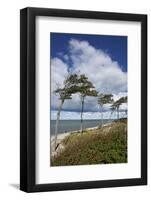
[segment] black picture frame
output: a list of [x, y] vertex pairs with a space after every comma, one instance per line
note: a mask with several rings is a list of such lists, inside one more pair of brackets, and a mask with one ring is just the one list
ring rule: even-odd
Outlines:
[[[49, 191], [81, 189], [97, 188], [114, 187], [143, 185], [147, 185], [147, 15], [139, 14], [132, 14], [114, 13], [104, 12], [84, 11], [56, 9], [40, 8], [35, 8], [29, 7], [21, 10], [20, 13], [20, 190], [27, 192], [40, 192]], [[35, 20], [37, 16], [49, 16], [71, 18], [96, 19], [128, 21], [141, 23], [141, 88], [141, 178], [124, 179], [116, 180], [105, 180], [82, 182], [59, 183], [45, 184], [35, 184], [35, 173], [36, 169], [35, 156], [36, 153], [35, 146], [36, 145], [35, 140], [36, 135], [35, 134], [36, 129], [35, 128], [35, 110], [36, 112], [35, 104], [36, 100], [35, 89], [36, 76], [35, 74], [36, 70], [35, 59]]]

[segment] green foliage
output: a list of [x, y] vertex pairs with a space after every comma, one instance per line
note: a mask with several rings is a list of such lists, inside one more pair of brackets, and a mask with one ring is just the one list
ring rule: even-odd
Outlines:
[[51, 162], [53, 166], [79, 165], [94, 164], [98, 164], [119, 163], [126, 163], [127, 161], [127, 121], [125, 120], [118, 122], [120, 121], [113, 122], [111, 126], [109, 127], [104, 127], [93, 130], [88, 130], [83, 132], [83, 134], [74, 133], [67, 137], [62, 141], [64, 146], [65, 146], [65, 150], [57, 157], [52, 159]]
[[82, 97], [89, 96], [97, 96], [97, 91], [96, 91], [94, 86], [93, 86], [92, 82], [87, 79], [89, 78], [84, 75], [86, 74], [81, 74], [78, 79], [77, 88], [78, 91]]
[[104, 125], [103, 124], [103, 105], [107, 104], [111, 104], [113, 101], [113, 95], [111, 94], [106, 94], [100, 93], [98, 96], [98, 104], [100, 105], [101, 111], [100, 109], [101, 115], [101, 122], [100, 126]]
[[121, 97], [121, 98], [114, 102], [113, 103], [111, 107], [114, 109], [115, 107], [115, 109], [120, 107], [121, 104], [126, 103], [127, 103], [127, 96], [123, 97]]
[[105, 104], [108, 104], [113, 103], [113, 95], [111, 94], [104, 94], [102, 93], [98, 95], [98, 103], [101, 107]]
[[97, 91], [96, 91], [94, 86], [93, 86], [92, 82], [87, 79], [89, 78], [84, 75], [86, 74], [82, 74], [78, 77], [77, 82], [76, 88], [78, 93], [80, 93], [81, 105], [81, 134], [83, 131], [83, 117], [84, 105], [85, 97], [88, 96], [97, 96]]
[[76, 74], [69, 74], [67, 78], [65, 78], [64, 83], [62, 87], [59, 87], [53, 92], [59, 95], [60, 99], [60, 100], [64, 101], [66, 99], [72, 99], [72, 94], [76, 93], [77, 92], [78, 92], [77, 88], [78, 89], [77, 85], [78, 81], [78, 75]]
[[113, 114], [114, 111], [117, 111], [118, 115], [118, 119], [119, 117], [119, 110], [120, 106], [124, 103], [127, 103], [127, 96], [123, 97], [121, 97], [121, 98], [114, 102], [113, 103], [111, 106], [111, 110]]
[[69, 74], [67, 78], [65, 78], [63, 86], [60, 86], [53, 92], [59, 95], [61, 100], [70, 99], [72, 99], [72, 94], [76, 93], [80, 93], [82, 97], [89, 96], [97, 96], [97, 93], [94, 86], [93, 85], [84, 74], [82, 74], [79, 76], [76, 74]]

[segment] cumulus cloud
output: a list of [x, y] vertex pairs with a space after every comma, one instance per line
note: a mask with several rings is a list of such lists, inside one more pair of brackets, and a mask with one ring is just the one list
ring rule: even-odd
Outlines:
[[63, 85], [64, 79], [67, 77], [68, 73], [68, 68], [67, 64], [62, 61], [61, 59], [57, 58], [53, 58], [51, 61], [51, 98], [52, 96], [51, 101], [51, 105], [52, 109], [56, 109], [57, 107], [57, 103], [59, 99], [58, 98], [54, 93], [54, 90]]
[[[82, 41], [71, 39], [69, 42], [68, 50], [69, 48], [68, 54], [63, 55], [62, 58], [53, 58], [51, 62], [51, 88], [52, 92], [58, 85], [61, 86], [65, 77], [66, 77], [69, 71], [75, 73], [85, 74], [93, 84], [98, 92], [108, 93], [112, 93], [114, 96], [114, 100], [116, 100], [122, 96], [127, 96], [127, 73], [122, 71], [121, 67], [119, 66], [118, 62], [112, 60], [112, 58], [105, 52], [100, 49], [97, 49], [91, 45], [86, 41]], [[64, 102], [63, 110], [68, 111], [80, 111], [81, 107], [79, 96], [78, 94], [74, 94], [72, 100], [68, 100]], [[90, 112], [98, 112], [97, 98], [91, 97], [87, 97], [85, 100], [85, 111]], [[57, 109], [58, 97], [53, 94], [51, 105], [53, 109]], [[111, 105], [106, 105], [104, 108], [104, 112], [108, 111]], [[121, 108], [123, 111], [126, 105], [123, 104]]]
[[86, 41], [80, 41], [72, 39], [69, 43], [70, 49], [70, 57], [72, 61], [73, 65], [73, 71], [82, 73], [86, 74], [95, 86], [98, 91], [103, 92], [115, 92], [113, 93], [125, 92], [127, 89], [127, 73], [123, 72], [120, 67], [118, 63], [118, 62], [112, 60], [111, 57], [100, 49], [96, 49], [92, 46]]

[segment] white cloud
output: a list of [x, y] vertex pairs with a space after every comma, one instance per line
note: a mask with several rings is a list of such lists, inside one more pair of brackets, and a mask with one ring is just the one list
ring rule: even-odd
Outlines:
[[118, 63], [112, 60], [109, 55], [101, 50], [96, 49], [87, 42], [85, 41], [80, 41], [76, 40], [72, 39], [74, 40], [70, 40], [69, 44], [70, 46], [70, 57], [73, 63], [74, 71], [86, 74], [95, 86], [98, 91], [115, 93], [124, 92], [127, 90], [127, 73], [123, 72], [120, 67]]
[[65, 64], [62, 60], [58, 58], [55, 58], [51, 60], [51, 98], [52, 96], [51, 102], [51, 106], [55, 108], [57, 107], [58, 99], [58, 97], [54, 94], [54, 90], [58, 87], [62, 86], [63, 84], [63, 80], [64, 82], [65, 77], [67, 77], [68, 73], [68, 68], [67, 64]]
[[65, 77], [67, 77], [68, 73], [68, 68], [67, 64], [62, 61], [61, 59], [57, 58], [53, 58], [51, 62], [51, 81], [52, 89], [54, 89], [58, 86], [56, 85], [63, 85], [63, 80], [64, 82]]
[[[127, 96], [127, 73], [122, 71], [118, 63], [118, 62], [112, 60], [110, 56], [106, 53], [100, 49], [97, 49], [91, 45], [86, 41], [81, 41], [73, 39], [69, 41], [69, 53], [65, 55], [63, 59], [59, 58], [53, 58], [51, 62], [51, 72], [52, 70], [51, 79], [51, 88], [53, 92], [57, 85], [62, 85], [65, 77], [67, 76], [69, 68], [72, 69], [73, 74], [75, 72], [86, 75], [96, 88], [97, 91], [100, 92], [110, 93], [114, 94], [114, 100], [116, 100], [122, 96]], [[81, 106], [79, 96], [78, 94], [74, 94], [72, 100], [66, 100], [64, 104], [63, 109], [69, 111], [80, 110]], [[85, 110], [87, 111], [98, 112], [97, 98], [93, 97], [86, 97], [85, 102]], [[53, 96], [51, 104], [53, 108], [56, 108], [58, 103], [58, 98], [54, 94]], [[111, 105], [107, 105], [104, 107], [104, 111], [108, 111]], [[125, 110], [126, 105], [123, 104], [120, 109]], [[72, 68], [68, 64], [69, 59], [72, 64]], [[63, 60], [67, 60], [66, 64]]]

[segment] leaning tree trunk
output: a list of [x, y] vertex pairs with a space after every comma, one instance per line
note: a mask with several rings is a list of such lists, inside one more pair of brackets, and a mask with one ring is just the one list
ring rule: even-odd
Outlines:
[[103, 124], [103, 106], [101, 106], [101, 127]]
[[84, 97], [82, 97], [82, 101], [81, 112], [81, 127], [80, 131], [82, 134], [83, 130], [83, 117], [84, 103]]
[[60, 114], [62, 107], [64, 101], [62, 99], [58, 108], [57, 115], [57, 116], [55, 128], [55, 133], [54, 146], [55, 151], [56, 150], [57, 140], [58, 128], [59, 126]]
[[125, 113], [127, 119], [127, 110], [125, 110]]
[[117, 108], [117, 119], [119, 119], [119, 108]]

